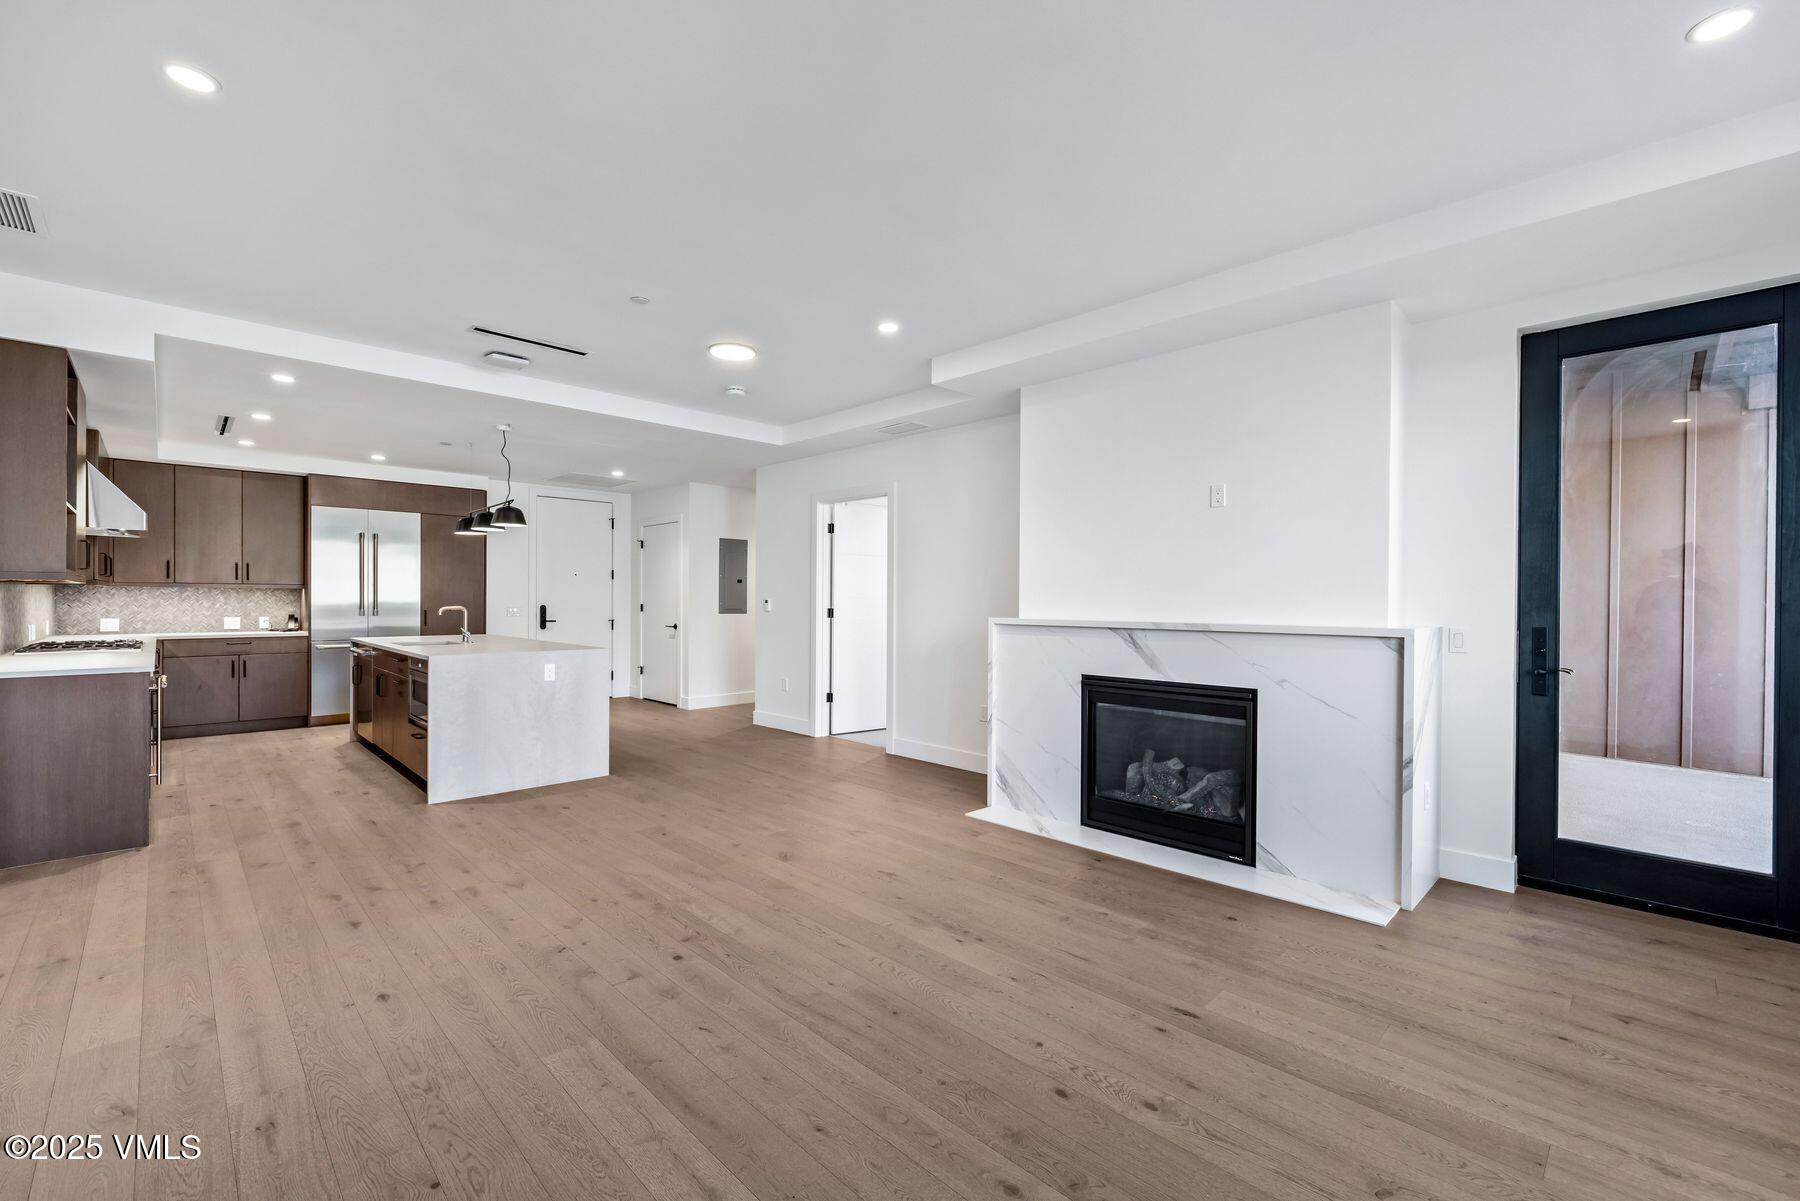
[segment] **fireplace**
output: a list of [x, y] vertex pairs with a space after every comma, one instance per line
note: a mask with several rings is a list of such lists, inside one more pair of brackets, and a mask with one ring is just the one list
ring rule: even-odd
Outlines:
[[1248, 865], [1255, 863], [1256, 690], [1084, 675], [1082, 679], [1082, 825]]

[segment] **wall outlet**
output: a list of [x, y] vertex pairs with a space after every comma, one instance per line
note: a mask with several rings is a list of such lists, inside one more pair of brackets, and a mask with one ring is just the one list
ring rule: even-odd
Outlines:
[[28, 624], [27, 643], [37, 641], [37, 624], [34, 622]]
[[1224, 508], [1227, 504], [1227, 491], [1225, 483], [1215, 483], [1210, 485], [1209, 492], [1209, 507], [1214, 508]]
[[102, 617], [99, 621], [99, 631], [103, 633], [112, 633], [120, 631], [121, 623], [120, 619], [115, 617]]
[[227, 616], [223, 618], [223, 629], [228, 630], [237, 630], [241, 629], [241, 619], [236, 616]]
[[1450, 629], [1447, 636], [1447, 649], [1449, 653], [1467, 653], [1466, 631], [1459, 629]]
[[267, 630], [271, 629], [271, 620], [267, 615], [258, 617], [258, 629]]
[[545, 663], [543, 669], [543, 677], [545, 682], [553, 682], [556, 678], [556, 665], [553, 663]]

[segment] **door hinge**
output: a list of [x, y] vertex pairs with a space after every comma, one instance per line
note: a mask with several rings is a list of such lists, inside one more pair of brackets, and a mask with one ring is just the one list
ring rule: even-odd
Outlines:
[[640, 539], [636, 541], [640, 550], [645, 549], [645, 544], [644, 540]]
[[828, 522], [827, 534], [835, 534], [835, 522]]
[[616, 629], [615, 619], [609, 619], [609, 630]]
[[828, 691], [825, 699], [827, 703], [832, 703], [834, 699], [833, 695], [834, 694]]
[[609, 579], [616, 579], [616, 570], [609, 570]]
[[612, 680], [616, 678], [616, 672], [609, 670], [609, 680]]
[[640, 675], [644, 674], [644, 669], [643, 665], [640, 665], [638, 670]]
[[609, 518], [609, 529], [616, 528], [616, 518]]
[[639, 611], [642, 612], [644, 611], [644, 604], [640, 603], [639, 607]]
[[828, 607], [826, 615], [828, 619], [834, 619], [835, 611], [833, 607]]

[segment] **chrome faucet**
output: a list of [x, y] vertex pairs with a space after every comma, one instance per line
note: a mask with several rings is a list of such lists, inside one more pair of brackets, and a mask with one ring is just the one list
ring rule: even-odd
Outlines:
[[473, 637], [468, 628], [468, 612], [465, 606], [459, 605], [447, 605], [442, 607], [437, 611], [440, 616], [452, 610], [460, 612], [462, 616], [461, 629], [461, 641], [466, 644], [473, 642]]

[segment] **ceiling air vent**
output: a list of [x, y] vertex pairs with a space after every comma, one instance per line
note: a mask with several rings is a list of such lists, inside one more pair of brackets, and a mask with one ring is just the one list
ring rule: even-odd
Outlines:
[[581, 473], [566, 473], [551, 478], [548, 482], [559, 485], [607, 490], [614, 490], [634, 484], [634, 480], [619, 477], [603, 476]]
[[229, 434], [234, 424], [235, 418], [230, 415], [219, 415], [215, 420], [214, 427], [215, 433], [219, 436], [225, 436]]
[[37, 198], [0, 187], [0, 227], [28, 234], [37, 234], [39, 230], [32, 203]]
[[898, 436], [915, 433], [930, 428], [923, 424], [915, 422], [900, 422], [878, 428], [878, 433], [884, 436]]

